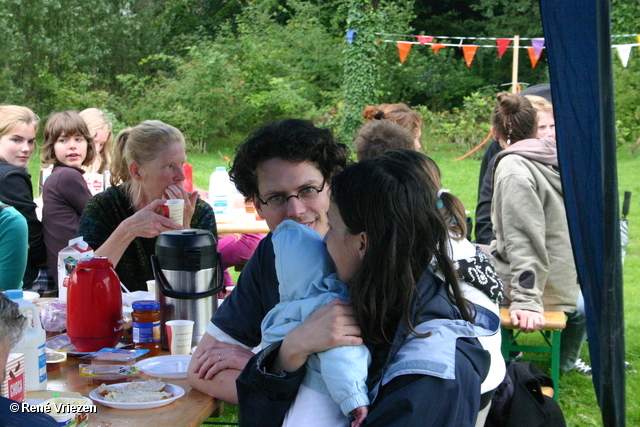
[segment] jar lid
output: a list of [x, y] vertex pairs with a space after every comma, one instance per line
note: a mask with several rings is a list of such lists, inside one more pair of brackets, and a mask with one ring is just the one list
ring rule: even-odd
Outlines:
[[132, 303], [132, 306], [133, 310], [143, 310], [141, 311], [148, 310], [155, 310], [160, 309], [160, 302], [151, 300], [140, 300]]
[[8, 290], [4, 292], [7, 297], [12, 300], [21, 299], [23, 299], [23, 291], [20, 289], [14, 289], [12, 290]]

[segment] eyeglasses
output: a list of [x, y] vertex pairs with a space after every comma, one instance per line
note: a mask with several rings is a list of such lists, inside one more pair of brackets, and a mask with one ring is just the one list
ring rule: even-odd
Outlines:
[[262, 200], [258, 194], [258, 198], [262, 204], [266, 205], [274, 209], [278, 209], [282, 208], [288, 204], [289, 199], [294, 197], [304, 204], [308, 204], [317, 198], [318, 194], [323, 191], [326, 180], [323, 180], [322, 184], [319, 189], [312, 186], [303, 187], [297, 194], [288, 196], [280, 195], [274, 195], [269, 197], [265, 200]]

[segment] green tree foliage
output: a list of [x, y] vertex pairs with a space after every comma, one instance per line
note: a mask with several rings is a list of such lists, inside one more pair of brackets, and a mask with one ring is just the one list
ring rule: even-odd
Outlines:
[[115, 75], [138, 69], [138, 60], [160, 49], [158, 29], [148, 25], [153, 15], [152, 3], [141, 0], [95, 0], [90, 2], [79, 0], [49, 0], [45, 1], [14, 0], [0, 2], [0, 44], [3, 48], [3, 54], [0, 58], [0, 97], [1, 101], [28, 105], [42, 115], [61, 109], [111, 105], [115, 103], [112, 92], [117, 88]]
[[[220, 136], [226, 136], [235, 131], [245, 131], [267, 121], [285, 117], [318, 118], [321, 111], [335, 106], [340, 96], [340, 40], [327, 32], [317, 21], [318, 7], [310, 3], [295, 0], [287, 3], [288, 9], [256, 3], [246, 6], [235, 21], [235, 29], [227, 25], [221, 27], [217, 36], [211, 41], [203, 41], [189, 48], [186, 57], [163, 57], [170, 70], [177, 63], [174, 73], [159, 72], [151, 81], [130, 75], [119, 77], [127, 91], [138, 91], [138, 98], [132, 101], [126, 120], [132, 123], [151, 116], [172, 123], [184, 131], [193, 147], [203, 151], [209, 142]], [[285, 24], [279, 24], [275, 16], [286, 12], [290, 17]]]
[[[376, 43], [376, 39], [410, 40], [411, 35], [490, 37], [543, 37], [537, 0], [443, 0], [438, 2], [385, 0], [91, 0], [0, 0], [0, 44], [4, 49], [0, 61], [0, 103], [27, 105], [45, 119], [53, 111], [71, 108], [79, 110], [93, 105], [114, 114], [120, 126], [133, 125], [149, 117], [164, 120], [182, 129], [193, 148], [203, 151], [217, 138], [246, 132], [266, 121], [291, 116], [310, 118], [333, 130], [342, 141], [350, 141], [356, 128], [362, 124], [362, 108], [384, 102], [404, 102], [423, 111], [426, 119], [444, 121], [431, 136], [446, 142], [477, 138], [469, 130], [476, 116], [477, 99], [491, 99], [511, 81], [512, 48], [500, 60], [495, 49], [479, 48], [470, 68], [466, 67], [460, 48], [448, 47], [435, 54], [428, 46], [414, 45], [405, 62], [400, 64], [396, 43]], [[614, 57], [619, 140], [634, 141], [640, 133], [640, 78], [635, 48], [627, 69]], [[612, 29], [614, 34], [636, 33], [640, 3], [612, 0]], [[525, 50], [520, 50], [519, 81], [534, 84], [548, 82], [545, 52], [533, 70]], [[346, 42], [345, 30], [356, 29], [353, 45]], [[622, 43], [636, 42], [633, 38], [613, 40]], [[473, 44], [491, 44], [495, 41], [470, 41]]]

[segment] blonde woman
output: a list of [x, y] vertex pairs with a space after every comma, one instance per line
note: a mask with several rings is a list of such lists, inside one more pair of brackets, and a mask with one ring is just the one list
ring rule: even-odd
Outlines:
[[82, 167], [88, 173], [95, 173], [102, 174], [110, 168], [111, 154], [111, 147], [113, 140], [112, 124], [109, 120], [104, 112], [96, 108], [88, 108], [79, 113], [86, 123], [88, 129], [93, 139], [95, 147], [96, 155], [92, 163]]
[[543, 97], [535, 95], [524, 95], [530, 102], [537, 113], [537, 120], [538, 120], [536, 137], [540, 138], [543, 137], [549, 137], [555, 140], [556, 139], [555, 128], [555, 122], [552, 103]]
[[[157, 120], [149, 120], [120, 132], [116, 138], [111, 169], [111, 187], [93, 197], [87, 205], [80, 220], [78, 232], [95, 251], [96, 256], [106, 256], [111, 260], [121, 281], [131, 290], [146, 290], [146, 281], [154, 278], [149, 257], [155, 253], [155, 239], [161, 232], [174, 229], [191, 228], [206, 229], [217, 235], [215, 218], [212, 208], [196, 193], [188, 194], [181, 184], [185, 178], [183, 165], [186, 160], [184, 135], [174, 127]], [[167, 199], [184, 199], [184, 223], [179, 224], [164, 216], [162, 206]]]
[[42, 225], [37, 216], [30, 175], [27, 170], [28, 163], [35, 147], [36, 135], [40, 118], [27, 107], [11, 105], [1, 105], [0, 110], [0, 198], [4, 203], [12, 206], [26, 218], [29, 231], [29, 246], [27, 266], [24, 272], [23, 283], [25, 289], [31, 289], [40, 291], [42, 296], [48, 296], [56, 290], [51, 276], [46, 273], [46, 252], [43, 238]]

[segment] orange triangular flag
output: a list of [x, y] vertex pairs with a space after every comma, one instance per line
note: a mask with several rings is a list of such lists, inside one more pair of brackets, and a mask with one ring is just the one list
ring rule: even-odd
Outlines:
[[498, 49], [499, 58], [503, 58], [502, 57], [511, 41], [511, 39], [497, 39], [497, 43]]
[[445, 47], [445, 45], [440, 43], [433, 43], [431, 46], [434, 52], [434, 54], [437, 54], [440, 49]]
[[417, 38], [419, 42], [421, 45], [424, 44], [430, 43], [432, 42], [434, 37], [432, 36], [418, 35]]
[[467, 67], [470, 67], [478, 47], [477, 45], [463, 45], [462, 48], [466, 63]]
[[401, 63], [405, 63], [404, 62], [411, 48], [412, 44], [413, 43], [401, 42], [397, 42], [398, 49]]
[[532, 68], [535, 68], [537, 64], [538, 60], [541, 55], [540, 55], [536, 57], [535, 51], [534, 47], [530, 46], [532, 47], [527, 47], [527, 49], [529, 56], [531, 62]]

